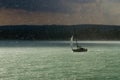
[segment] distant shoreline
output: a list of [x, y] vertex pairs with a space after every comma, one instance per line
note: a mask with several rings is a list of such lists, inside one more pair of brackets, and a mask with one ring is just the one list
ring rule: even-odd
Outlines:
[[55, 40], [55, 41], [59, 40], [63, 41], [61, 40], [69, 40], [71, 36], [75, 34], [76, 32], [77, 39], [80, 40], [92, 40], [90, 41], [99, 40], [113, 40], [115, 41], [120, 40], [120, 26], [116, 25], [105, 25], [89, 24], [83, 24], [79, 25], [12, 25], [0, 26], [0, 40], [33, 40], [31, 41], [38, 40], [42, 40], [40, 41], [48, 40], [50, 41]]

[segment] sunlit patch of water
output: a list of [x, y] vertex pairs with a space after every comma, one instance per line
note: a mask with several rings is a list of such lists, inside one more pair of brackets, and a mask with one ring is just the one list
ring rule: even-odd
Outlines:
[[87, 48], [88, 50], [88, 52], [84, 52], [78, 53], [72, 52], [69, 42], [65, 41], [60, 41], [60, 44], [59, 41], [51, 41], [47, 42], [47, 41], [42, 42], [40, 41], [35, 42], [30, 41], [26, 42], [26, 41], [14, 43], [14, 40], [12, 43], [8, 44], [10, 42], [2, 42], [2, 44], [0, 47], [0, 76], [1, 80], [75, 80], [84, 80], [88, 79], [95, 80], [106, 80], [110, 79], [114, 80], [115, 79], [119, 80], [120, 68], [119, 70], [120, 64], [120, 59], [119, 61], [120, 53], [120, 45], [113, 42], [112, 43], [107, 43], [107, 44], [104, 42], [99, 43], [95, 42], [96, 43], [91, 42], [87, 43], [88, 42], [84, 43], [79, 42], [79, 44]]

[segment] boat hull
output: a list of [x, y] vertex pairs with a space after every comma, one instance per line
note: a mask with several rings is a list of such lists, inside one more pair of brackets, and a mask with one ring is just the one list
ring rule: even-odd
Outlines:
[[72, 49], [73, 52], [85, 52], [89, 51], [85, 48], [81, 48], [77, 49]]

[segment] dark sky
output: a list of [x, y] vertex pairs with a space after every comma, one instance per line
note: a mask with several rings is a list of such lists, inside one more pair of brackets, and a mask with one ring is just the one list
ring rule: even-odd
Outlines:
[[18, 24], [120, 24], [120, 6], [119, 0], [0, 0], [0, 25]]
[[64, 4], [71, 3], [88, 3], [96, 1], [94, 0], [0, 0], [0, 7], [10, 8], [17, 9], [21, 9], [29, 11], [36, 11], [51, 12], [69, 12], [70, 10], [69, 6], [63, 4], [66, 3]]
[[64, 11], [64, 8], [59, 7], [61, 6], [61, 2], [57, 0], [0, 0], [1, 5], [0, 3], [1, 7], [10, 8], [17, 9], [21, 9], [29, 11], [47, 11], [45, 12], [49, 11], [53, 12], [60, 11]]

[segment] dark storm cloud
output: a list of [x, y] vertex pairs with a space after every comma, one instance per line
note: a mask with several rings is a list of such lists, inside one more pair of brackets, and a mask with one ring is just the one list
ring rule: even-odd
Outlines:
[[66, 8], [62, 8], [64, 7], [61, 2], [60, 0], [0, 0], [0, 7], [10, 8], [15, 9], [22, 9], [30, 11], [46, 11], [44, 12], [48, 11], [55, 12], [61, 11], [60, 12], [68, 11], [67, 10]]
[[80, 3], [91, 3], [97, 1], [95, 0], [67, 0], [70, 1]]
[[63, 5], [63, 1], [65, 0], [9, 0], [11, 1], [5, 0], [0, 0], [0, 7], [8, 8], [17, 9], [21, 9], [29, 11], [33, 11], [48, 12], [70, 12], [71, 11], [69, 7], [65, 5]]
[[71, 11], [71, 7], [70, 6], [72, 5], [67, 6], [69, 5], [66, 6], [67, 3], [77, 3], [75, 2], [79, 3], [78, 2], [80, 3], [93, 2], [96, 0], [0, 0], [0, 7], [8, 8], [17, 9], [21, 9], [29, 11], [35, 11], [50, 12], [70, 12]]

